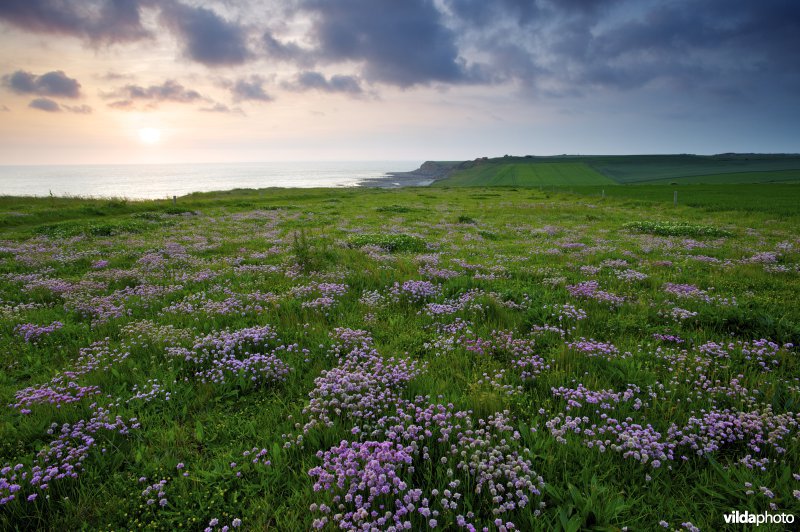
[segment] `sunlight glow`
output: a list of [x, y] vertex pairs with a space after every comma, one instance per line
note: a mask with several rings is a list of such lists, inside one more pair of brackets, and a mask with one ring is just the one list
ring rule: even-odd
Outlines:
[[140, 141], [146, 144], [155, 144], [161, 140], [161, 130], [154, 128], [143, 128], [138, 130], [138, 135]]

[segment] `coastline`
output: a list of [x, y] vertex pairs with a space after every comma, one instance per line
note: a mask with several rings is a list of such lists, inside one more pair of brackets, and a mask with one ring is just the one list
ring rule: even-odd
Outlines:
[[196, 193], [245, 189], [290, 188], [339, 188], [343, 187], [395, 189], [409, 187], [425, 187], [447, 176], [460, 162], [425, 161], [416, 169], [404, 171], [387, 171], [387, 168], [414, 168], [400, 161], [353, 161], [355, 162], [265, 163], [142, 165], [88, 165], [0, 166], [0, 196], [21, 197], [50, 197], [117, 198], [131, 200], [160, 199], [185, 196]]
[[0, 166], [0, 195], [6, 196], [71, 197], [86, 197], [140, 199], [161, 199], [201, 192], [226, 191], [238, 189], [358, 187], [361, 182], [376, 179], [387, 180], [387, 170], [396, 169], [410, 170], [420, 165], [418, 161], [282, 161], [257, 163], [204, 163], [109, 165], [60, 165]]
[[398, 188], [411, 187], [428, 186], [436, 180], [429, 177], [411, 173], [399, 172], [388, 172], [385, 177], [365, 178], [357, 183], [355, 187], [374, 188]]
[[418, 169], [410, 171], [400, 172], [387, 172], [386, 176], [374, 178], [366, 178], [359, 182], [356, 186], [371, 188], [391, 188], [414, 187], [428, 186], [438, 180], [446, 178], [453, 169], [462, 163], [460, 161], [425, 161]]

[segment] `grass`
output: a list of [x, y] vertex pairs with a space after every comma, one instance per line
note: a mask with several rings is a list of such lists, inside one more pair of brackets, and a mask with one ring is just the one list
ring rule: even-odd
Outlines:
[[605, 187], [572, 187], [551, 189], [588, 196], [613, 198], [648, 204], [672, 205], [677, 191], [678, 205], [691, 207], [708, 212], [729, 211], [771, 213], [776, 216], [797, 218], [800, 214], [797, 206], [800, 201], [800, 184], [776, 184], [726, 184], [706, 185], [695, 184], [682, 186], [660, 185], [648, 185]]
[[[704, 530], [725, 529], [723, 515], [732, 511], [800, 513], [798, 386], [800, 331], [800, 249], [797, 187], [792, 185], [576, 186], [470, 188], [243, 190], [184, 196], [178, 202], [1, 198], [0, 261], [0, 404], [0, 464], [11, 468], [0, 475], [0, 529], [203, 529], [212, 522], [249, 530], [308, 530], [320, 519], [353, 510], [355, 502], [341, 498], [344, 509], [326, 514], [341, 489], [321, 483], [320, 470], [335, 472], [332, 449], [345, 449], [353, 459], [341, 482], [367, 498], [350, 479], [374, 470], [399, 477], [391, 489], [421, 490], [442, 529], [456, 529], [459, 516], [493, 531], [498, 505], [489, 483], [516, 478], [528, 502], [521, 506], [515, 490], [494, 489], [516, 503], [498, 514], [521, 530], [659, 530], [662, 519], [675, 531], [688, 521]], [[662, 457], [660, 466], [608, 444], [602, 452], [591, 439], [618, 441], [604, 417], [642, 427], [621, 432], [619, 442], [674, 444], [674, 457]], [[47, 488], [29, 483], [35, 465], [65, 467], [52, 449], [75, 449], [75, 478], [52, 478]], [[357, 445], [394, 440], [409, 454], [358, 455]], [[737, 437], [717, 439], [703, 412], [714, 412]], [[409, 518], [413, 530], [431, 528], [421, 499]], [[702, 456], [673, 434], [677, 428], [698, 441], [713, 445]], [[460, 460], [479, 465], [490, 476], [464, 473]], [[374, 502], [393, 510], [395, 496], [379, 495]], [[672, 206], [672, 190], [679, 189], [679, 205]]]

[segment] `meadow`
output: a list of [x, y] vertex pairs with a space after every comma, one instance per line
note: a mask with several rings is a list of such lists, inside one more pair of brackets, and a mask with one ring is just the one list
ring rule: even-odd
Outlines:
[[795, 223], [800, 215], [800, 184], [791, 184], [777, 183], [768, 185], [748, 183], [749, 184], [690, 184], [681, 186], [658, 184], [645, 184], [633, 186], [570, 186], [542, 187], [542, 190], [589, 196], [615, 198], [625, 200], [624, 205], [638, 204], [642, 206], [657, 203], [672, 205], [677, 191], [677, 205], [692, 207], [699, 211], [714, 212], [726, 211], [739, 212], [759, 212], [772, 217], [794, 218]]
[[274, 189], [195, 194], [169, 201], [0, 198], [0, 528], [56, 530], [221, 530], [398, 529], [425, 530], [723, 530], [729, 511], [800, 515], [800, 212], [783, 198], [797, 192], [787, 184], [754, 188], [740, 208], [717, 196], [728, 189], [703, 187], [701, 206], [673, 205], [669, 187], [613, 187], [623, 198], [575, 183], [575, 193], [544, 188]]

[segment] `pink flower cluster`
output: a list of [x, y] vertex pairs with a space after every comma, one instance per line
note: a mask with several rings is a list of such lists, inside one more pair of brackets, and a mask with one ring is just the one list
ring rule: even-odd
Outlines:
[[50, 325], [42, 326], [32, 323], [27, 323], [19, 324], [14, 327], [14, 332], [23, 337], [24, 341], [30, 343], [35, 342], [42, 337], [50, 334], [63, 327], [63, 323], [59, 321], [53, 321]]
[[622, 305], [626, 298], [612, 293], [601, 290], [598, 281], [585, 281], [574, 285], [568, 285], [567, 289], [571, 296], [582, 299], [591, 299], [608, 305], [614, 307]]
[[206, 336], [197, 338], [192, 349], [178, 348], [168, 348], [167, 352], [174, 357], [181, 358], [188, 363], [191, 374], [202, 382], [208, 382], [220, 385], [227, 383], [231, 379], [241, 379], [253, 385], [263, 385], [284, 380], [291, 368], [282, 361], [279, 355], [300, 350], [298, 344], [280, 345], [270, 348], [270, 343], [277, 343], [277, 335], [271, 326], [265, 325], [231, 331], [227, 330], [217, 331]]
[[[140, 428], [137, 418], [132, 418], [126, 423], [119, 415], [112, 419], [110, 411], [92, 404], [93, 412], [91, 418], [81, 420], [75, 423], [65, 423], [60, 427], [54, 422], [47, 433], [53, 435], [58, 431], [58, 436], [46, 446], [41, 449], [37, 455], [35, 465], [29, 468], [22, 464], [18, 464], [13, 467], [6, 465], [0, 472], [0, 506], [7, 504], [17, 498], [17, 493], [27, 487], [27, 491], [39, 490], [43, 491], [48, 489], [52, 481], [68, 478], [77, 478], [90, 451], [102, 441], [101, 436], [107, 437], [112, 434], [127, 435], [131, 429]], [[33, 492], [27, 498], [28, 502], [35, 500], [37, 493]]]
[[438, 297], [441, 293], [441, 286], [425, 280], [420, 281], [414, 280], [410, 280], [402, 283], [402, 284], [395, 282], [393, 286], [388, 291], [395, 299], [404, 298], [412, 302], [419, 302], [426, 299]]

